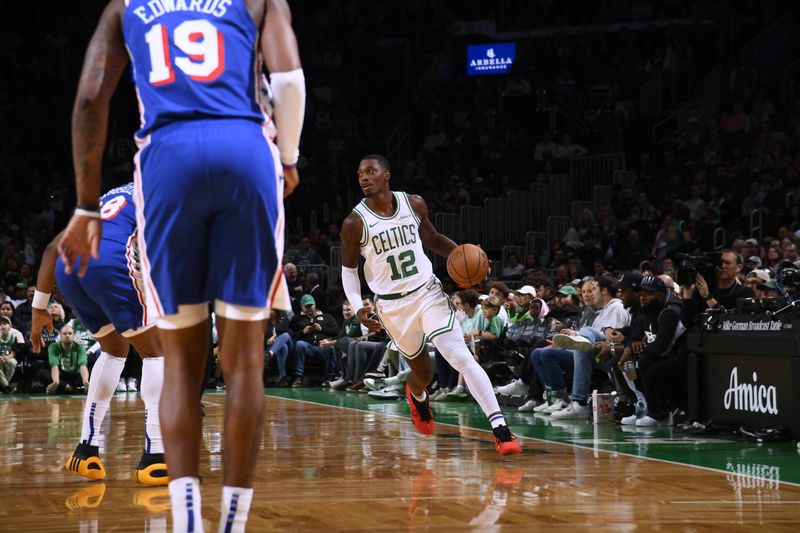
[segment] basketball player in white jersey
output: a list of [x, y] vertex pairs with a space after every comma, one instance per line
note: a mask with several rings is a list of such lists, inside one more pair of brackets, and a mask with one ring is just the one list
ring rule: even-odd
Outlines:
[[[358, 170], [359, 183], [365, 196], [344, 221], [341, 232], [342, 276], [345, 293], [362, 323], [372, 330], [384, 327], [412, 368], [406, 388], [413, 423], [422, 434], [433, 434], [434, 422], [426, 389], [434, 376], [425, 342], [431, 341], [455, 370], [463, 375], [471, 393], [487, 416], [493, 429], [495, 446], [502, 455], [520, 453], [521, 446], [506, 424], [486, 373], [473, 358], [465, 344], [448, 297], [433, 273], [432, 264], [425, 254], [424, 247], [446, 257], [457, 246], [453, 241], [437, 232], [429, 220], [427, 205], [422, 198], [401, 192], [392, 192], [389, 187], [390, 165], [382, 155], [368, 155], [361, 160]], [[365, 258], [364, 268], [367, 284], [375, 295], [375, 307], [380, 321], [369, 318], [366, 309], [361, 306], [361, 285], [358, 273], [359, 254]]]

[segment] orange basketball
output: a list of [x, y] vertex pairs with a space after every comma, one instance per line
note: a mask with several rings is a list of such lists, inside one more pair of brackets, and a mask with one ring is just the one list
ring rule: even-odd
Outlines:
[[478, 246], [471, 244], [462, 244], [453, 249], [447, 259], [447, 270], [450, 277], [459, 287], [466, 288], [471, 287], [480, 283], [485, 279], [488, 274], [490, 266], [488, 258], [484, 251]]

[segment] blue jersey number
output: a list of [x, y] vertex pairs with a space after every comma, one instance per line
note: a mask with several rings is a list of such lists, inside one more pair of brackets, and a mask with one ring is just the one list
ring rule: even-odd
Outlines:
[[[195, 81], [208, 82], [216, 80], [225, 70], [223, 34], [209, 21], [201, 19], [183, 22], [174, 29], [172, 37], [173, 44], [186, 55], [174, 57], [174, 65]], [[149, 82], [156, 86], [169, 84], [175, 81], [175, 76], [170, 55], [168, 30], [163, 24], [155, 24], [144, 36], [149, 49], [151, 68], [149, 75]]]

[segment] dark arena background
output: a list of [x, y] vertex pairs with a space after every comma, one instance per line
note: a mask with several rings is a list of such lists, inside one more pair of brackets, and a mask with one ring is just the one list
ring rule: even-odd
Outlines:
[[[528, 531], [545, 526], [599, 530], [796, 531], [800, 528], [800, 44], [800, 4], [794, 1], [570, 0], [331, 1], [289, 0], [308, 91], [296, 190], [286, 201], [284, 270], [293, 308], [271, 317], [264, 342], [266, 414], [248, 527], [250, 531], [364, 531], [431, 530]], [[142, 361], [132, 349], [99, 432], [105, 479], [89, 480], [63, 468], [80, 436], [86, 390], [48, 388], [51, 358], [31, 346], [32, 301], [42, 254], [71, 218], [76, 202], [71, 146], [71, 113], [86, 48], [106, 2], [95, 0], [3, 3], [0, 21], [0, 200], [0, 479], [0, 531], [169, 531], [172, 527], [168, 487], [137, 484], [133, 470], [142, 448], [144, 406], [139, 396]], [[340, 232], [345, 218], [363, 197], [356, 170], [366, 154], [382, 154], [391, 165], [390, 187], [425, 199], [433, 227], [456, 243], [479, 244], [491, 260], [488, 277], [475, 287], [458, 287], [447, 277], [446, 258], [428, 252], [435, 272], [452, 301], [466, 344], [491, 379], [502, 413], [524, 448], [520, 455], [498, 456], [485, 415], [455, 371], [429, 342], [421, 354], [430, 356], [436, 375], [428, 389], [437, 423], [434, 435], [420, 435], [411, 423], [405, 389], [409, 367], [383, 334], [367, 339], [344, 296]], [[223, 465], [223, 422], [227, 395], [214, 332], [209, 339], [200, 463], [206, 530], [217, 528]], [[102, 191], [133, 181], [139, 115], [130, 68], [112, 98], [103, 166]], [[56, 287], [48, 311], [56, 330], [44, 334], [45, 346], [61, 343], [60, 327], [70, 324], [92, 370], [100, 348]], [[336, 327], [315, 358], [294, 347], [303, 339], [308, 300]], [[498, 321], [483, 315], [499, 302]]]

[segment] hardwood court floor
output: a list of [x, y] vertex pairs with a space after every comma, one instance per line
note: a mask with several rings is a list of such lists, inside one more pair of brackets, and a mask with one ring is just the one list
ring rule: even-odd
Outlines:
[[[485, 421], [474, 404], [438, 404], [436, 435], [428, 437], [417, 434], [408, 419], [405, 402], [372, 401], [364, 395], [313, 390], [269, 389], [266, 422], [249, 525], [249, 531], [392, 531], [413, 529], [529, 531], [546, 525], [568, 529], [732, 531], [776, 530], [797, 531], [800, 526], [800, 458], [794, 443], [756, 445], [725, 438], [695, 438], [667, 431], [623, 433], [618, 427], [552, 420], [506, 409], [513, 430], [525, 436], [523, 455], [510, 458], [499, 457], [490, 441]], [[0, 401], [0, 531], [46, 532], [53, 531], [165, 531], [168, 525], [168, 497], [165, 488], [139, 488], [130, 477], [142, 448], [143, 406], [137, 395], [129, 394], [114, 398], [102, 455], [109, 477], [103, 482], [92, 482], [61, 470], [63, 461], [79, 439], [82, 397], [34, 398], [17, 397]], [[225, 394], [205, 395], [207, 415], [203, 432], [202, 487], [206, 531], [216, 531], [222, 468], [220, 444]]]

